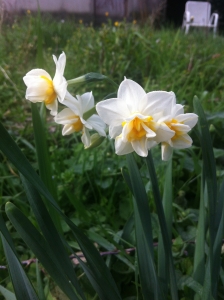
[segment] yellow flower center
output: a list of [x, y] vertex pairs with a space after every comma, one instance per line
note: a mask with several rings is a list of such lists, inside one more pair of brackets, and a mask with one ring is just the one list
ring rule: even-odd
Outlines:
[[[152, 117], [150, 116], [144, 119], [140, 119], [137, 117], [135, 117], [132, 121], [128, 122], [122, 122], [122, 124], [123, 128], [126, 124], [128, 124], [129, 132], [127, 135], [127, 138], [129, 142], [136, 141], [134, 140], [139, 140], [144, 137], [146, 136], [147, 132], [144, 127], [144, 126], [145, 126], [149, 128], [154, 131], [155, 131], [155, 122], [154, 122]], [[143, 123], [144, 125], [143, 127]]]
[[81, 120], [79, 116], [75, 116], [77, 117], [77, 121], [72, 124], [74, 131], [77, 132], [81, 131], [83, 128], [83, 122], [82, 124]]
[[52, 104], [55, 100], [57, 97], [57, 95], [54, 89], [53, 82], [53, 81], [45, 76], [41, 76], [41, 78], [47, 81], [48, 89], [47, 87], [44, 103], [45, 101], [45, 105]]
[[165, 122], [165, 123], [169, 128], [175, 132], [174, 136], [170, 139], [173, 140], [175, 140], [179, 138], [177, 137], [184, 134], [184, 132], [180, 131], [174, 126], [171, 124], [182, 124], [182, 122], [179, 122], [175, 119], [170, 120], [172, 121]]

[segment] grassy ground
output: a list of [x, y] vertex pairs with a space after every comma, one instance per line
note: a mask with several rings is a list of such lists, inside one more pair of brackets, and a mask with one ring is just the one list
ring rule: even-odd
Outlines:
[[[224, 36], [214, 37], [206, 31], [193, 31], [186, 37], [180, 29], [164, 28], [157, 30], [145, 25], [119, 23], [116, 27], [109, 21], [98, 28], [68, 20], [64, 22], [56, 21], [49, 17], [43, 20], [40, 33], [37, 20], [31, 13], [21, 18], [15, 18], [13, 23], [3, 25], [0, 37], [0, 97], [1, 101], [0, 116], [1, 121], [16, 141], [25, 154], [36, 168], [36, 162], [32, 126], [30, 103], [24, 99], [25, 86], [21, 78], [30, 70], [38, 67], [38, 47], [42, 49], [41, 53], [45, 70], [54, 76], [54, 65], [51, 54], [59, 55], [63, 50], [67, 55], [67, 63], [65, 71], [65, 79], [70, 79], [92, 72], [98, 72], [108, 76], [119, 84], [125, 76], [136, 81], [143, 86], [146, 91], [163, 90], [175, 92], [179, 103], [184, 104], [186, 112], [193, 112], [192, 102], [194, 95], [198, 96], [208, 117], [218, 165], [218, 178], [223, 178], [224, 157], [223, 152], [224, 134]], [[131, 196], [124, 182], [120, 171], [125, 165], [125, 158], [114, 156], [113, 141], [106, 140], [98, 149], [84, 151], [79, 136], [61, 137], [61, 130], [48, 115], [48, 143], [57, 190], [59, 204], [66, 214], [96, 242], [100, 245], [105, 245], [101, 237], [116, 244], [116, 239], [132, 214]], [[174, 217], [173, 237], [177, 240], [173, 249], [176, 260], [176, 268], [180, 277], [190, 274], [192, 269], [192, 246], [187, 243], [194, 240], [198, 215], [201, 163], [199, 159], [200, 150], [196, 134], [193, 131], [194, 147], [188, 150], [176, 151], [174, 157], [173, 190], [175, 201], [173, 209]], [[9, 200], [16, 204], [34, 222], [23, 192], [17, 172], [0, 152], [0, 200], [1, 208]], [[111, 266], [113, 274], [120, 287], [123, 298], [130, 296], [135, 288], [133, 281], [133, 273], [125, 264], [113, 257], [106, 262]], [[72, 87], [71, 91], [76, 95], [92, 90], [96, 101], [102, 100], [106, 94], [114, 92], [115, 88], [105, 81], [97, 83], [81, 84]], [[163, 187], [165, 163], [161, 163], [159, 149], [155, 149], [153, 153], [158, 171], [159, 185]], [[24, 260], [33, 256], [14, 232], [17, 250]], [[158, 220], [152, 203], [153, 223], [155, 242], [158, 236]], [[63, 229], [74, 250], [78, 252], [78, 246], [73, 240], [67, 227], [63, 223]], [[0, 283], [4, 285], [8, 284], [8, 273], [1, 269], [0, 276]], [[151, 199], [150, 185], [143, 165], [141, 170], [144, 178], [149, 197]], [[136, 245], [131, 231], [127, 248]], [[83, 284], [90, 295], [94, 294], [84, 278]], [[2, 248], [0, 248], [0, 265], [5, 264]], [[50, 281], [46, 275], [45, 280], [46, 289]], [[34, 270], [30, 267], [30, 274], [35, 278]], [[41, 46], [37, 41], [41, 34]]]

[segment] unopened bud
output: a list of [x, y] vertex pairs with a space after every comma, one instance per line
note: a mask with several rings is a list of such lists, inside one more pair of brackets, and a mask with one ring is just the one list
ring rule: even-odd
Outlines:
[[97, 133], [94, 133], [91, 137], [90, 145], [84, 148], [87, 149], [92, 149], [97, 147], [104, 141], [105, 137], [106, 136], [102, 136]]

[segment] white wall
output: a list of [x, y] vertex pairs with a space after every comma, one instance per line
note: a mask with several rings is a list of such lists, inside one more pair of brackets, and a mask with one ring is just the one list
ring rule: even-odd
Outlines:
[[[41, 11], [46, 12], [67, 12], [81, 14], [87, 14], [94, 15], [94, 1], [95, 3], [96, 15], [103, 15], [107, 12], [109, 12], [109, 16], [120, 17], [124, 17], [124, 0], [5, 0], [0, 0], [0, 2], [3, 1], [5, 9], [10, 12], [17, 12], [29, 10], [34, 11], [38, 11], [38, 1], [40, 6]], [[128, 15], [132, 14], [132, 12], [136, 12], [142, 9], [152, 11], [164, 0], [128, 0]], [[147, 3], [147, 7], [144, 7], [145, 3]]]
[[[39, 3], [41, 11], [56, 12], [64, 11], [74, 13], [92, 14], [93, 12], [93, 1], [91, 0], [39, 0]], [[25, 10], [37, 11], [38, 4], [38, 0], [3, 0], [5, 10], [10, 11], [15, 11], [17, 12]]]

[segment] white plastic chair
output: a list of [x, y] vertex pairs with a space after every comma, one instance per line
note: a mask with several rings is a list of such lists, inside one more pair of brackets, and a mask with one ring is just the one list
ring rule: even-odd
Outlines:
[[193, 26], [204, 27], [213, 28], [213, 32], [215, 35], [217, 28], [219, 15], [216, 13], [211, 14], [211, 4], [208, 2], [204, 2], [188, 1], [185, 6], [185, 10], [182, 27], [184, 29], [185, 27], [185, 34], [187, 34], [189, 30], [190, 27]]

